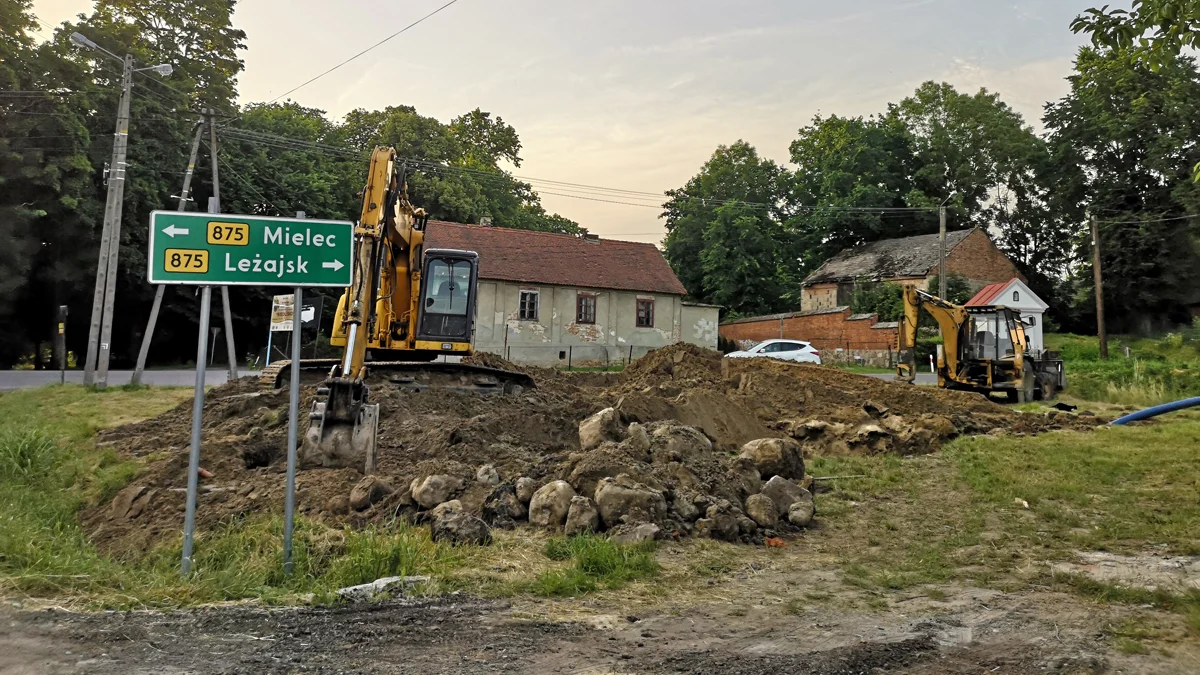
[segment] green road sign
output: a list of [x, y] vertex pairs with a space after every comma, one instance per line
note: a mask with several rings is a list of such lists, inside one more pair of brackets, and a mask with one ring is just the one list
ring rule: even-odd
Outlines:
[[350, 285], [353, 244], [353, 222], [165, 211], [154, 211], [151, 215], [148, 261], [149, 281], [154, 284], [343, 287]]

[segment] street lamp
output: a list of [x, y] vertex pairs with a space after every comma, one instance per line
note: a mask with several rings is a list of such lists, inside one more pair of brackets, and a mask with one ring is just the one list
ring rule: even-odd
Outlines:
[[111, 166], [101, 238], [89, 332], [87, 355], [85, 363], [84, 381], [86, 385], [105, 388], [107, 384], [113, 311], [117, 271], [129, 125], [130, 103], [133, 73], [150, 70], [165, 76], [172, 74], [173, 68], [169, 63], [135, 69], [133, 55], [127, 54], [122, 58], [102, 47], [81, 33], [75, 32], [69, 38], [72, 44], [101, 53], [123, 63], [122, 91], [117, 118]]

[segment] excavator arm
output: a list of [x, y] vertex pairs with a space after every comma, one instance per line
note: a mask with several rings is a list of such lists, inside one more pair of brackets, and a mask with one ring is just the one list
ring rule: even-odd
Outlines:
[[960, 343], [963, 327], [967, 322], [968, 316], [965, 309], [914, 287], [906, 286], [903, 291], [904, 311], [898, 330], [897, 347], [900, 357], [896, 380], [911, 383], [915, 380], [916, 369], [915, 352], [917, 331], [920, 311], [924, 309], [938, 324], [940, 333], [943, 337], [943, 348], [938, 364], [939, 386], [945, 386], [946, 379], [953, 379], [959, 368]]

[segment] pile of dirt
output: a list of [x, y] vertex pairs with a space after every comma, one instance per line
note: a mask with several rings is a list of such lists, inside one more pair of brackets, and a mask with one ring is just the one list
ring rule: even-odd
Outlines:
[[[380, 374], [371, 379], [371, 398], [381, 406], [376, 477], [368, 482], [356, 469], [308, 469], [297, 474], [297, 509], [309, 517], [353, 528], [398, 517], [434, 524], [436, 534], [486, 541], [480, 518], [490, 526], [509, 526], [526, 520], [554, 528], [607, 530], [627, 539], [694, 535], [755, 542], [808, 525], [811, 517], [802, 460], [824, 454], [931, 452], [960, 434], [1031, 434], [1059, 428], [1092, 428], [1096, 418], [1018, 413], [977, 395], [895, 384], [830, 368], [758, 359], [724, 359], [717, 353], [682, 343], [652, 352], [619, 375], [565, 373], [515, 366], [494, 355], [475, 355], [474, 364], [526, 372], [538, 386], [514, 396], [481, 396], [443, 391], [403, 393]], [[262, 391], [254, 380], [244, 379], [210, 391], [204, 410], [201, 464], [211, 476], [202, 480], [198, 516], [201, 528], [258, 512], [282, 512], [287, 420], [287, 391]], [[84, 511], [83, 521], [95, 542], [110, 550], [137, 550], [178, 532], [183, 517], [190, 436], [190, 401], [158, 417], [102, 433], [100, 443], [144, 462], [147, 470], [110, 503]], [[302, 386], [302, 419], [316, 395], [316, 385]]]

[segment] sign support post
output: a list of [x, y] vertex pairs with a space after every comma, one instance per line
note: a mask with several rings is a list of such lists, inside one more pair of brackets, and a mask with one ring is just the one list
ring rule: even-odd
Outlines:
[[286, 483], [285, 494], [285, 516], [283, 549], [285, 574], [291, 574], [293, 570], [292, 552], [294, 517], [294, 508], [297, 456], [300, 374], [302, 319], [300, 313], [302, 306], [302, 287], [295, 287], [294, 292], [291, 355], [288, 438]]
[[195, 384], [192, 420], [191, 446], [190, 450], [181, 572], [185, 577], [191, 570], [197, 496], [203, 408], [204, 404], [208, 332], [211, 306], [211, 286], [203, 286], [202, 293], [197, 354]]

